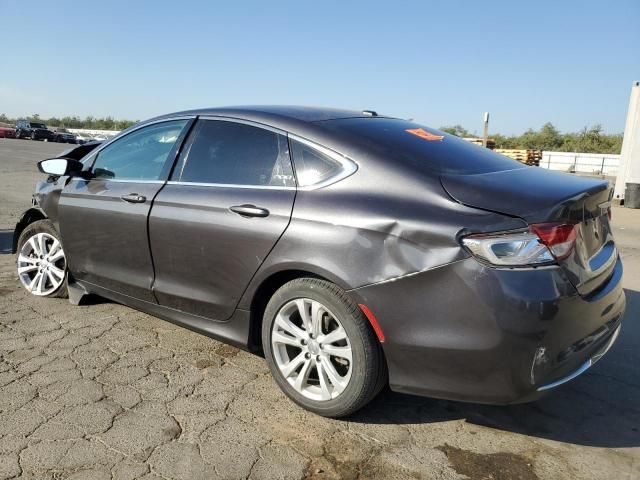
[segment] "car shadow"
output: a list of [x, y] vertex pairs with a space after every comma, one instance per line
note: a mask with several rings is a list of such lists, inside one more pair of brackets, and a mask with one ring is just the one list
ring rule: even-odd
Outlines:
[[640, 316], [640, 292], [626, 289], [627, 308], [620, 337], [604, 359], [577, 379], [557, 389], [548, 396], [533, 403], [507, 406], [491, 406], [422, 398], [385, 391], [368, 406], [350, 418], [352, 422], [404, 424], [429, 423], [464, 419], [467, 423], [542, 438], [580, 445], [609, 448], [640, 447], [640, 371], [637, 367], [640, 363], [640, 323], [636, 321]]
[[12, 230], [0, 230], [0, 254], [8, 254], [12, 253], [13, 233], [15, 232]]

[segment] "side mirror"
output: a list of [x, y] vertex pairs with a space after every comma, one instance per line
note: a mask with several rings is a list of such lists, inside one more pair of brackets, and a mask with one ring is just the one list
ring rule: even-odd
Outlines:
[[80, 175], [84, 166], [81, 162], [76, 160], [63, 158], [56, 158], [52, 159], [49, 159], [38, 162], [38, 167], [39, 171], [46, 174], [58, 176], [69, 175], [69, 176]]

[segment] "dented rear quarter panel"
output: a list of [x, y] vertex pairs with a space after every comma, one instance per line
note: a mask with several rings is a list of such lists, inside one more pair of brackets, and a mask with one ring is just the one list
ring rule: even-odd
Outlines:
[[[392, 172], [370, 156], [365, 159], [367, 168], [360, 167], [355, 174], [335, 184], [315, 190], [299, 190], [296, 197], [290, 225], [254, 277], [238, 307], [248, 309], [256, 289], [271, 275], [286, 269], [308, 271], [324, 277], [348, 290], [427, 270], [469, 257], [458, 241], [460, 235], [466, 233], [524, 228], [527, 224], [519, 219], [464, 206], [448, 197], [437, 178], [417, 177], [400, 168]], [[358, 162], [356, 154], [351, 151], [349, 157]]]

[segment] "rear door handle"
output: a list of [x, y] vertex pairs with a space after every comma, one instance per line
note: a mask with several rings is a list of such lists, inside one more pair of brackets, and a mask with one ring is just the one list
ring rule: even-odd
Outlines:
[[123, 200], [130, 203], [143, 203], [146, 201], [146, 197], [142, 195], [140, 195], [136, 193], [132, 193], [127, 195], [122, 195], [121, 198]]
[[254, 206], [256, 205], [244, 204], [246, 205], [231, 206], [229, 209], [233, 212], [238, 214], [244, 217], [267, 217], [270, 212], [266, 209]]

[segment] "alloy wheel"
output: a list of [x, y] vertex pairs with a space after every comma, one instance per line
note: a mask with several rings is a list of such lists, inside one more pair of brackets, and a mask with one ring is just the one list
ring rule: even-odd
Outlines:
[[318, 401], [327, 401], [335, 398], [343, 392], [349, 383], [352, 372], [352, 348], [347, 334], [340, 321], [328, 308], [318, 301], [307, 298], [299, 298], [287, 302], [277, 313], [271, 331], [271, 341], [275, 362], [280, 372], [291, 386], [300, 394], [307, 398]]
[[47, 296], [56, 291], [65, 280], [66, 260], [60, 241], [48, 233], [36, 233], [25, 242], [20, 250], [17, 263], [19, 279], [28, 291], [37, 296]]

